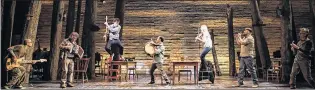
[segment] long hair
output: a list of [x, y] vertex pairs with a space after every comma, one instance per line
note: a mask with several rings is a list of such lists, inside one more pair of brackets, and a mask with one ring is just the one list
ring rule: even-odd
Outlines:
[[201, 27], [200, 28], [203, 35], [210, 35], [208, 29], [209, 28], [205, 25], [201, 25]]

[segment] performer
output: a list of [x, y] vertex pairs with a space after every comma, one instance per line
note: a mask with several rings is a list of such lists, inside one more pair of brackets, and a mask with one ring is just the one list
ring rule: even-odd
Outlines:
[[80, 35], [76, 32], [72, 32], [67, 39], [63, 40], [63, 41], [59, 46], [62, 51], [61, 54], [61, 60], [62, 58], [61, 65], [62, 70], [61, 75], [61, 83], [60, 87], [63, 88], [70, 87], [74, 87], [73, 83], [72, 85], [73, 79], [74, 63], [75, 54], [73, 53], [77, 52], [74, 50], [78, 49], [78, 44], [77, 46], [76, 41], [79, 36]]
[[314, 84], [315, 84], [311, 74], [311, 62], [310, 60], [311, 56], [310, 52], [311, 54], [312, 43], [308, 37], [309, 33], [309, 29], [305, 28], [300, 28], [300, 34], [299, 32], [300, 40], [297, 44], [297, 45], [293, 43], [291, 45], [291, 49], [294, 53], [295, 55], [294, 62], [292, 68], [292, 70], [290, 76], [290, 82], [289, 82], [291, 90], [296, 88], [296, 75], [301, 71], [304, 77], [304, 78], [308, 83], [308, 84], [314, 88], [315, 88]]
[[258, 80], [255, 68], [254, 66], [255, 64], [253, 59], [254, 53], [253, 48], [254, 50], [254, 39], [251, 34], [252, 34], [252, 29], [250, 28], [245, 28], [244, 32], [242, 33], [243, 34], [239, 33], [237, 39], [236, 37], [237, 44], [241, 46], [240, 53], [240, 62], [238, 78], [238, 84], [233, 86], [238, 87], [239, 87], [243, 85], [243, 81], [245, 73], [245, 65], [248, 68], [250, 73], [253, 80], [253, 88], [257, 88], [258, 86]]
[[[115, 55], [114, 58], [115, 58], [114, 60], [120, 57], [120, 55], [124, 54], [123, 53], [123, 45], [122, 47], [121, 42], [119, 38], [120, 37], [119, 35], [121, 28], [120, 24], [119, 26], [120, 20], [119, 18], [114, 18], [113, 23], [114, 24], [109, 25], [108, 22], [106, 22], [104, 23], [109, 30], [108, 36], [107, 40], [108, 38], [108, 41], [105, 47], [105, 50], [111, 55], [116, 52], [113, 52], [112, 47], [113, 45], [117, 45], [114, 47], [118, 47], [119, 49], [119, 53], [117, 54], [121, 54], [119, 55]], [[107, 35], [106, 33], [104, 36], [105, 40], [107, 36]]]
[[207, 53], [211, 50], [212, 46], [212, 42], [211, 37], [209, 33], [208, 29], [206, 25], [202, 25], [200, 29], [201, 29], [201, 33], [199, 34], [198, 35], [198, 36], [194, 39], [202, 42], [205, 44], [203, 46], [204, 48], [200, 56], [201, 64], [201, 69], [206, 69], [206, 62], [205, 57]]
[[[10, 89], [14, 86], [15, 88], [24, 89], [26, 89], [21, 85], [24, 84], [24, 80], [29, 77], [25, 77], [26, 73], [26, 71], [24, 67], [22, 66], [18, 66], [20, 67], [16, 67], [11, 70], [7, 71], [13, 76], [10, 77], [12, 77], [10, 81], [5, 84], [7, 85], [3, 87], [6, 89]], [[23, 58], [27, 55], [26, 51], [27, 53], [28, 48], [32, 46], [32, 43], [30, 39], [25, 39], [23, 45], [16, 45], [11, 47], [7, 49], [9, 52], [9, 56], [5, 58], [10, 58], [14, 61], [13, 62], [19, 63], [17, 61], [17, 59]]]
[[156, 45], [155, 46], [155, 50], [153, 55], [152, 55], [154, 60], [151, 67], [150, 71], [151, 81], [150, 80], [149, 84], [153, 84], [155, 83], [154, 74], [155, 69], [158, 69], [161, 73], [162, 77], [166, 82], [167, 85], [170, 85], [169, 79], [167, 75], [163, 70], [164, 53], [165, 49], [164, 44], [163, 46], [164, 38], [162, 36], [158, 36], [158, 37], [155, 42], [155, 44], [152, 40], [151, 43], [152, 44]]

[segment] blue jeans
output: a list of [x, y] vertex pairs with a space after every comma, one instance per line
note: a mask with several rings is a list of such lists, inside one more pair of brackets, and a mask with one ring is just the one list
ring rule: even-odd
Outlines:
[[245, 75], [245, 66], [248, 68], [252, 78], [254, 84], [258, 84], [258, 80], [255, 67], [254, 66], [254, 61], [252, 57], [250, 56], [246, 56], [248, 57], [240, 57], [239, 71], [238, 78], [239, 76], [238, 83], [243, 84], [243, 80]]
[[212, 48], [210, 47], [205, 47], [202, 52], [200, 56], [201, 64], [201, 69], [206, 69], [206, 65], [205, 61], [206, 61], [205, 57]]

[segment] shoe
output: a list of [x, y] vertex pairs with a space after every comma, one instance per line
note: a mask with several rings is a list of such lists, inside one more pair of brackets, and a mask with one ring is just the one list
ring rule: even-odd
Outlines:
[[69, 84], [68, 82], [67, 87], [74, 87], [74, 85], [70, 83]]
[[170, 82], [166, 82], [166, 86], [170, 86]]
[[152, 81], [147, 84], [154, 84], [156, 82]]
[[213, 84], [214, 84], [214, 79], [210, 79], [212, 80], [208, 80]]
[[240, 87], [244, 85], [243, 83], [239, 83], [236, 85], [231, 85], [234, 87]]
[[290, 89], [296, 89], [296, 86], [294, 85], [290, 85]]
[[254, 88], [258, 88], [260, 86], [257, 84], [255, 84], [251, 87]]
[[66, 84], [62, 84], [61, 83], [60, 88], [66, 88]]
[[26, 88], [22, 86], [18, 86], [14, 88], [21, 89], [26, 89]]
[[2, 88], [6, 89], [11, 89], [12, 86], [9, 86], [7, 85]]

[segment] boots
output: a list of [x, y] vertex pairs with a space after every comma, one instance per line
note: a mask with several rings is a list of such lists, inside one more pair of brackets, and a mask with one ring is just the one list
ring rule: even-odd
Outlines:
[[66, 83], [65, 85], [64, 83], [60, 85], [60, 88], [66, 88]]
[[152, 81], [147, 84], [154, 84], [155, 82], [156, 81]]
[[75, 86], [71, 83], [69, 83], [68, 82], [67, 87], [73, 87]]
[[296, 86], [294, 85], [290, 85], [290, 89], [296, 89]]

